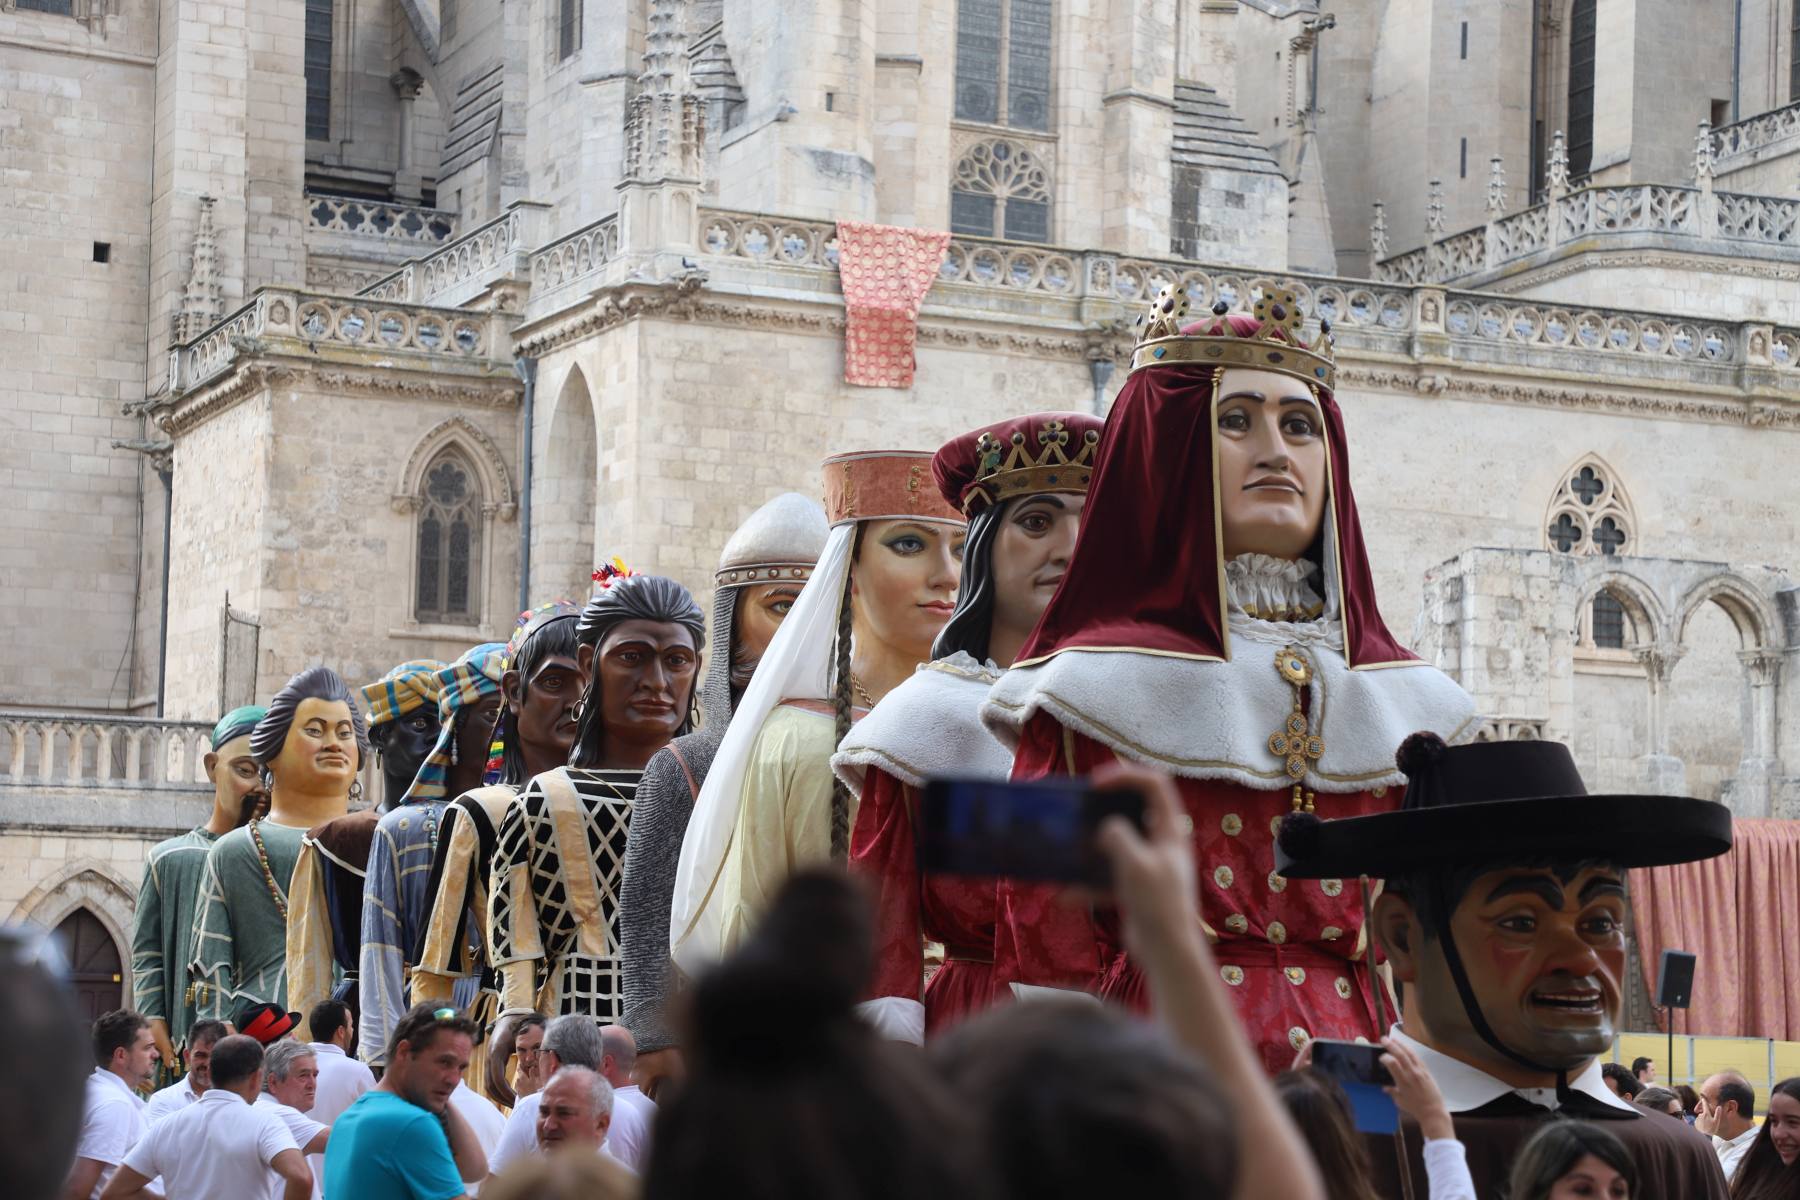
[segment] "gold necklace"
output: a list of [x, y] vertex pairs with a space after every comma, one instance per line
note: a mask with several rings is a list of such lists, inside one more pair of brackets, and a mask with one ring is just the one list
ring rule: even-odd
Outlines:
[[253, 820], [248, 823], [249, 833], [261, 870], [266, 888], [277, 909], [282, 921], [286, 922], [288, 914], [288, 905], [275, 880], [268, 855], [260, 830], [260, 820]]
[[853, 672], [850, 677], [851, 689], [854, 697], [866, 708], [871, 708], [875, 706], [875, 702], [862, 682]]

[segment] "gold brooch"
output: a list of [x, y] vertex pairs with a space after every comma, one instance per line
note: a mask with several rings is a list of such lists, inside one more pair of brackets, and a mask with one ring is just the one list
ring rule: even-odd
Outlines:
[[1316, 762], [1322, 755], [1325, 747], [1322, 739], [1310, 731], [1310, 723], [1303, 704], [1303, 690], [1313, 679], [1312, 665], [1296, 647], [1289, 646], [1281, 649], [1275, 657], [1275, 666], [1281, 677], [1292, 689], [1293, 707], [1285, 723], [1284, 729], [1270, 735], [1268, 743], [1270, 752], [1285, 759], [1285, 772], [1293, 783], [1292, 810], [1314, 811], [1314, 793], [1303, 791], [1303, 782], [1309, 761]]

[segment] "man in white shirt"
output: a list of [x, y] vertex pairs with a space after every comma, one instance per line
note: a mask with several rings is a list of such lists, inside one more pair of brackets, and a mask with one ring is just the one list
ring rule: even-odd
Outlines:
[[[567, 1014], [548, 1022], [542, 1046], [540, 1078], [547, 1079], [564, 1067], [577, 1066], [597, 1072], [604, 1054], [600, 1028], [590, 1016]], [[521, 1097], [509, 1116], [498, 1145], [489, 1159], [492, 1172], [498, 1174], [515, 1158], [533, 1152], [537, 1145], [536, 1125], [539, 1105], [543, 1094], [541, 1090], [530, 1095]]]
[[614, 1091], [599, 1073], [582, 1067], [566, 1067], [554, 1074], [537, 1095], [541, 1097], [535, 1128], [538, 1151], [549, 1155], [572, 1149], [592, 1154], [603, 1153], [614, 1108]]
[[314, 1162], [321, 1163], [331, 1127], [313, 1118], [318, 1073], [317, 1057], [311, 1045], [283, 1038], [265, 1049], [263, 1089], [254, 1104], [280, 1117], [308, 1162], [313, 1175], [312, 1196], [317, 1200], [321, 1195], [319, 1184], [323, 1168], [312, 1166]]
[[162, 1176], [169, 1194], [187, 1200], [309, 1200], [313, 1179], [287, 1126], [277, 1114], [253, 1103], [262, 1086], [263, 1048], [253, 1038], [234, 1034], [217, 1042], [212, 1054], [212, 1087], [191, 1106], [159, 1123], [131, 1149], [102, 1194], [102, 1200], [135, 1200], [147, 1194], [151, 1181]]
[[1694, 1127], [1700, 1132], [1709, 1135], [1728, 1182], [1733, 1179], [1759, 1130], [1754, 1120], [1754, 1090], [1743, 1075], [1733, 1070], [1708, 1076], [1699, 1089], [1700, 1104]]
[[635, 1173], [641, 1174], [649, 1151], [651, 1129], [656, 1110], [654, 1102], [644, 1095], [632, 1079], [637, 1056], [635, 1041], [629, 1030], [621, 1025], [608, 1025], [601, 1028], [603, 1055], [599, 1072], [611, 1087], [613, 1096], [610, 1130], [606, 1139], [607, 1152]]
[[375, 1079], [370, 1068], [346, 1052], [354, 1045], [355, 1025], [349, 1008], [343, 1001], [327, 999], [314, 1006], [308, 1017], [308, 1024], [317, 1040], [309, 1044], [316, 1056], [318, 1075], [315, 1102], [310, 1115], [316, 1120], [330, 1125], [362, 1094], [375, 1086]]
[[149, 1083], [160, 1058], [149, 1023], [142, 1015], [130, 1010], [114, 1010], [97, 1018], [91, 1031], [96, 1068], [89, 1080], [76, 1156], [63, 1191], [63, 1200], [89, 1200], [99, 1197], [128, 1152], [143, 1135], [145, 1129], [144, 1102], [137, 1093]]
[[229, 1031], [224, 1022], [212, 1019], [200, 1019], [188, 1032], [186, 1050], [187, 1070], [182, 1079], [154, 1093], [146, 1104], [145, 1123], [151, 1126], [194, 1103], [210, 1086], [210, 1058], [213, 1046]]

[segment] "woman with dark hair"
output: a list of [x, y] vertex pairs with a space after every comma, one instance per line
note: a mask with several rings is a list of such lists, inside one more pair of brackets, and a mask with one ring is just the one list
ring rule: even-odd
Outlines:
[[[849, 852], [853, 868], [873, 880], [878, 890], [877, 972], [864, 1011], [890, 1037], [916, 1042], [993, 1003], [994, 881], [920, 875], [913, 832], [919, 790], [932, 775], [1004, 779], [1011, 769], [1012, 753], [980, 723], [980, 706], [1035, 624], [1065, 574], [1075, 541], [1102, 421], [1085, 413], [1040, 413], [978, 429], [950, 441], [933, 456], [932, 473], [942, 497], [970, 519], [955, 610], [933, 645], [933, 659], [894, 690], [844, 738], [831, 762], [838, 778], [860, 799]], [[943, 944], [945, 963], [924, 986], [924, 942]]]
[[1326, 1187], [1328, 1200], [1381, 1200], [1371, 1181], [1367, 1150], [1362, 1136], [1356, 1132], [1348, 1097], [1334, 1080], [1312, 1069], [1283, 1072], [1273, 1080], [1276, 1093], [1310, 1148]]
[[356, 776], [370, 747], [365, 726], [347, 683], [332, 669], [318, 665], [295, 674], [276, 694], [250, 736], [250, 753], [261, 767], [270, 791], [270, 813], [220, 837], [207, 854], [190, 966], [197, 1016], [225, 1020], [249, 1005], [268, 1002], [287, 1010], [286, 932], [289, 888], [306, 831], [344, 814], [360, 789]]
[[643, 1189], [644, 1200], [685, 1200], [729, 1196], [742, 1200], [788, 1200], [793, 1197], [830, 1197], [834, 1200], [940, 1200], [988, 1195], [976, 1163], [978, 1150], [947, 1090], [914, 1053], [881, 1040], [854, 1012], [871, 965], [872, 931], [865, 899], [842, 873], [808, 869], [788, 878], [757, 928], [731, 956], [701, 974], [690, 991], [683, 1039], [691, 1073], [681, 1091], [661, 1105]]
[[[427, 887], [429, 901], [412, 973], [413, 1000], [449, 1003], [457, 980], [479, 976], [481, 987], [468, 1013], [485, 1026], [492, 1024], [498, 1011], [498, 985], [493, 971], [487, 967], [486, 915], [488, 875], [506, 808], [531, 776], [566, 764], [575, 739], [574, 711], [586, 680], [577, 663], [576, 621], [581, 607], [564, 598], [522, 614], [502, 656], [499, 686], [503, 699], [486, 768], [495, 781], [460, 794], [444, 809]], [[508, 1099], [504, 1071], [512, 1050], [510, 1037], [496, 1048], [500, 1061], [490, 1077], [487, 1044], [477, 1043], [467, 1074], [471, 1086], [497, 1099]]]
[[1800, 1077], [1792, 1077], [1776, 1083], [1765, 1106], [1762, 1126], [1732, 1179], [1731, 1200], [1800, 1200], [1800, 1129]]
[[1512, 1165], [1507, 1200], [1629, 1200], [1638, 1187], [1638, 1168], [1621, 1142], [1599, 1124], [1565, 1119], [1547, 1124], [1522, 1147]]
[[786, 877], [802, 866], [847, 858], [855, 797], [832, 773], [830, 758], [855, 721], [916, 671], [954, 608], [966, 522], [928, 483], [929, 455], [894, 450], [833, 455], [825, 461], [825, 506], [832, 531], [813, 574], [772, 640], [738, 705], [694, 805], [677, 864], [669, 936], [674, 962], [691, 976], [741, 942]]
[[[689, 729], [693, 720], [699, 649], [705, 642], [704, 617], [689, 591], [672, 579], [632, 573], [612, 563], [595, 574], [597, 590], [576, 620], [576, 664], [587, 680], [579, 704], [570, 763], [535, 775], [508, 804], [499, 828], [489, 884], [488, 940], [501, 981], [502, 1018], [534, 1011], [550, 1014], [584, 1013], [604, 1023], [618, 1021], [621, 1010], [617, 900], [633, 796], [644, 765], [673, 737]], [[511, 1022], [502, 1020], [489, 1050], [510, 1039]]]

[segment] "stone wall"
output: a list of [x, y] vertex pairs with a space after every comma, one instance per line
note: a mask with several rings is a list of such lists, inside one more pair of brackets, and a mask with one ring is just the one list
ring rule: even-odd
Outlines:
[[27, 10], [0, 10], [0, 171], [6, 199], [0, 208], [0, 506], [7, 514], [0, 536], [0, 606], [15, 634], [0, 651], [0, 705], [126, 710], [134, 700], [132, 648], [147, 642], [153, 669], [156, 626], [137, 627], [140, 498], [153, 508], [150, 539], [160, 527], [160, 485], [139, 456], [113, 444], [145, 438], [144, 424], [122, 407], [145, 395], [144, 320], [150, 264], [151, 161], [156, 13], [149, 3], [132, 0], [107, 21], [105, 33], [68, 17]]

